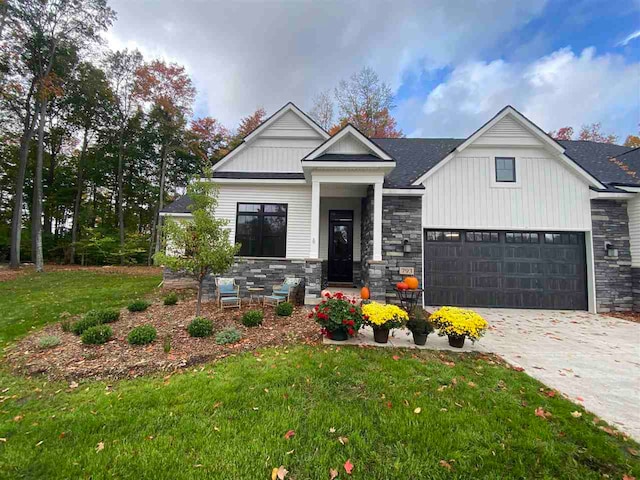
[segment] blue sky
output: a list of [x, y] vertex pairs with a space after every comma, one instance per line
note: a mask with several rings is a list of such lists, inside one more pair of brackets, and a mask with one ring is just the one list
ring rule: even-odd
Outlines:
[[271, 113], [289, 100], [308, 110], [316, 93], [333, 88], [339, 81], [366, 65], [373, 68], [396, 91], [395, 117], [407, 136], [467, 136], [506, 104], [512, 104], [546, 130], [601, 121], [604, 131], [617, 133], [622, 140], [630, 133], [636, 133], [640, 117], [640, 36], [623, 44], [626, 38], [640, 30], [640, 0], [614, 1], [576, 0], [572, 1], [508, 0], [396, 0], [306, 1], [176, 2], [168, 0], [113, 1], [119, 19], [106, 37], [111, 48], [139, 48], [148, 58], [159, 57], [185, 65], [199, 90], [194, 112], [196, 116], [212, 115], [233, 129], [240, 117], [263, 105]]

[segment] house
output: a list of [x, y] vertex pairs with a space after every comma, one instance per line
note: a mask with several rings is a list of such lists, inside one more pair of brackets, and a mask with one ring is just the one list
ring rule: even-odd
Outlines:
[[[332, 137], [292, 103], [288, 103], [245, 138], [242, 143], [214, 166], [213, 178], [220, 188], [216, 215], [228, 219], [233, 239], [243, 245], [230, 274], [244, 287], [255, 285], [269, 287], [287, 276], [304, 276], [308, 296], [317, 296], [325, 285], [368, 285], [373, 299], [394, 300], [394, 284], [408, 274], [414, 274], [425, 289], [424, 304], [606, 311], [640, 309], [640, 179], [636, 173], [640, 164], [640, 150], [588, 141], [556, 141], [510, 105], [504, 108], [467, 138], [368, 138], [350, 124]], [[183, 196], [165, 208], [161, 215], [177, 218], [189, 217], [189, 199]], [[167, 282], [177, 275], [165, 272]]]

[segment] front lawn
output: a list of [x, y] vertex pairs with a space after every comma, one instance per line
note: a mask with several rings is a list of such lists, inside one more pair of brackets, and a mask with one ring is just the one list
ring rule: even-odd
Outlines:
[[354, 466], [351, 478], [373, 479], [452, 478], [603, 478], [622, 479], [624, 475], [640, 476], [636, 443], [601, 431], [593, 416], [549, 391], [523, 373], [508, 368], [485, 356], [341, 347], [296, 346], [249, 353], [170, 376], [157, 376], [109, 383], [91, 382], [80, 386], [21, 379], [7, 375], [1, 376], [0, 470], [5, 478], [161, 478], [268, 479], [274, 467], [284, 466], [289, 472], [286, 479], [329, 479], [331, 469], [337, 469], [340, 478], [348, 478], [343, 466], [348, 459]]
[[152, 274], [139, 274], [137, 269], [132, 269], [133, 274], [123, 274], [120, 270], [110, 274], [108, 269], [69, 270], [53, 271], [40, 274], [28, 273], [11, 280], [0, 282], [0, 347], [4, 346], [7, 342], [24, 335], [36, 327], [60, 320], [61, 314], [76, 315], [95, 308], [122, 307], [132, 300], [151, 292], [161, 281], [161, 275], [156, 272]]

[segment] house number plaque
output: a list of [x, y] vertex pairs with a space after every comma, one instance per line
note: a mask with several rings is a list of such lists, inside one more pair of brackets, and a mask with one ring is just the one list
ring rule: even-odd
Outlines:
[[414, 267], [400, 267], [399, 270], [399, 274], [402, 275], [414, 275]]

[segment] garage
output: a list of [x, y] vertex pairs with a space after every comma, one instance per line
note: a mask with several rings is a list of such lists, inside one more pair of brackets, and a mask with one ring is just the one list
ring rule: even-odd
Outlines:
[[424, 230], [424, 293], [426, 305], [445, 305], [460, 306], [584, 310], [588, 309], [585, 238], [584, 232], [500, 231], [452, 230]]

